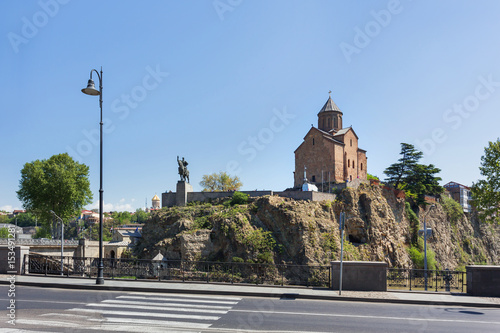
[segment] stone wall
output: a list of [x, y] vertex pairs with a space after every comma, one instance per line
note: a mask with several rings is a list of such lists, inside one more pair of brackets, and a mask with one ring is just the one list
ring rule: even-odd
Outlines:
[[[342, 284], [342, 290], [361, 291], [387, 291], [387, 268], [388, 266], [386, 262], [356, 261], [343, 261]], [[340, 261], [331, 261], [331, 268], [332, 290], [339, 290], [340, 282]]]
[[[246, 194], [253, 198], [271, 195], [278, 195], [276, 196], [291, 198], [297, 200], [307, 200], [314, 201], [335, 200], [336, 196], [335, 194], [311, 191], [292, 191], [276, 192], [269, 190], [264, 190], [260, 191], [239, 191]], [[228, 192], [187, 192], [187, 202], [204, 202], [216, 199], [225, 198], [231, 198], [235, 192], [232, 191]], [[176, 193], [162, 193], [162, 207], [172, 207], [177, 205], [176, 200]]]

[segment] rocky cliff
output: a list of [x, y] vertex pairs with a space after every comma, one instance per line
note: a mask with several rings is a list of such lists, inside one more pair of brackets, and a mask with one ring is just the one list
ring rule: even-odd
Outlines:
[[[340, 236], [338, 220], [338, 213], [342, 208], [347, 214], [344, 249], [344, 260], [384, 260], [392, 267], [414, 267], [409, 251], [418, 223], [412, 225], [403, 198], [398, 198], [392, 190], [376, 186], [362, 185], [357, 189], [345, 189], [334, 202], [320, 202], [300, 201], [274, 196], [261, 197], [243, 205], [213, 204], [203, 204], [184, 207], [175, 207], [155, 212], [143, 227], [143, 238], [136, 250], [139, 257], [151, 258], [159, 252], [169, 259], [231, 261], [289, 263], [316, 265], [328, 264], [330, 260], [340, 259]], [[452, 222], [444, 208], [438, 203], [434, 209], [417, 209], [421, 229], [424, 214], [428, 225], [434, 232], [427, 245], [434, 251], [437, 267], [454, 269], [474, 262], [498, 264], [500, 250], [498, 229], [490, 225], [481, 225], [474, 216], [470, 217], [462, 214]]]

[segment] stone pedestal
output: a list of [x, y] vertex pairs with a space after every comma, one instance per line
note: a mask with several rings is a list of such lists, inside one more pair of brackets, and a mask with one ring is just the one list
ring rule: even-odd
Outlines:
[[29, 253], [30, 246], [22, 246], [16, 245], [12, 252], [7, 245], [3, 246], [0, 246], [0, 274], [21, 274], [25, 272], [26, 267], [23, 267], [24, 261], [24, 256]]
[[500, 297], [500, 266], [480, 265], [473, 265], [469, 266], [466, 266], [466, 276], [467, 294], [473, 296]]
[[[383, 262], [351, 261], [343, 261], [343, 277], [342, 290], [361, 291], [387, 291], [387, 263]], [[340, 267], [340, 261], [331, 261], [331, 269], [332, 289], [337, 291], [339, 287]]]
[[186, 206], [186, 205], [188, 201], [187, 196], [188, 196], [188, 192], [193, 192], [193, 186], [188, 183], [184, 181], [178, 181], [177, 185], [176, 196], [176, 205], [179, 206]]

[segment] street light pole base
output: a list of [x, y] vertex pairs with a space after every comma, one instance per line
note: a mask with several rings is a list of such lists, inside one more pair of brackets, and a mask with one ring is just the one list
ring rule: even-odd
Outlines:
[[96, 280], [96, 284], [101, 285], [99, 284], [104, 284], [104, 278], [102, 277], [98, 277]]

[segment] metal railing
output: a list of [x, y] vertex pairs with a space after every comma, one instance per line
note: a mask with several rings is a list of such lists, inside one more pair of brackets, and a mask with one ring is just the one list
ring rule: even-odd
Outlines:
[[[122, 279], [172, 281], [180, 281], [185, 282], [190, 281], [246, 284], [265, 285], [301, 285], [306, 286], [329, 287], [331, 279], [330, 274], [330, 266], [318, 266], [283, 264], [270, 264], [227, 262], [194, 261], [178, 260], [163, 260], [121, 259], [104, 258], [103, 263], [103, 274], [106, 279]], [[25, 274], [63, 275], [69, 277], [85, 277], [92, 278], [97, 276], [98, 258], [80, 257], [73, 257], [67, 256], [63, 257], [63, 272], [61, 272], [61, 256], [50, 256], [27, 254], [25, 258]]]
[[387, 281], [388, 289], [407, 289], [411, 291], [418, 290], [425, 290], [425, 282], [427, 279], [427, 291], [442, 291], [449, 292], [453, 291], [463, 293], [466, 285], [466, 273], [460, 271], [438, 270], [427, 270], [427, 272], [422, 269], [406, 269], [390, 268], [387, 272]]
[[[15, 241], [16, 245], [49, 245], [60, 246], [61, 244], [61, 240], [53, 239], [24, 239], [20, 238], [16, 240]], [[64, 239], [64, 245], [69, 245], [69, 246], [73, 245], [75, 246], [79, 245], [79, 241], [77, 240], [68, 240]], [[0, 237], [0, 245], [3, 245], [8, 243], [9, 239], [6, 238], [2, 239]], [[12, 238], [9, 240], [13, 240]]]

